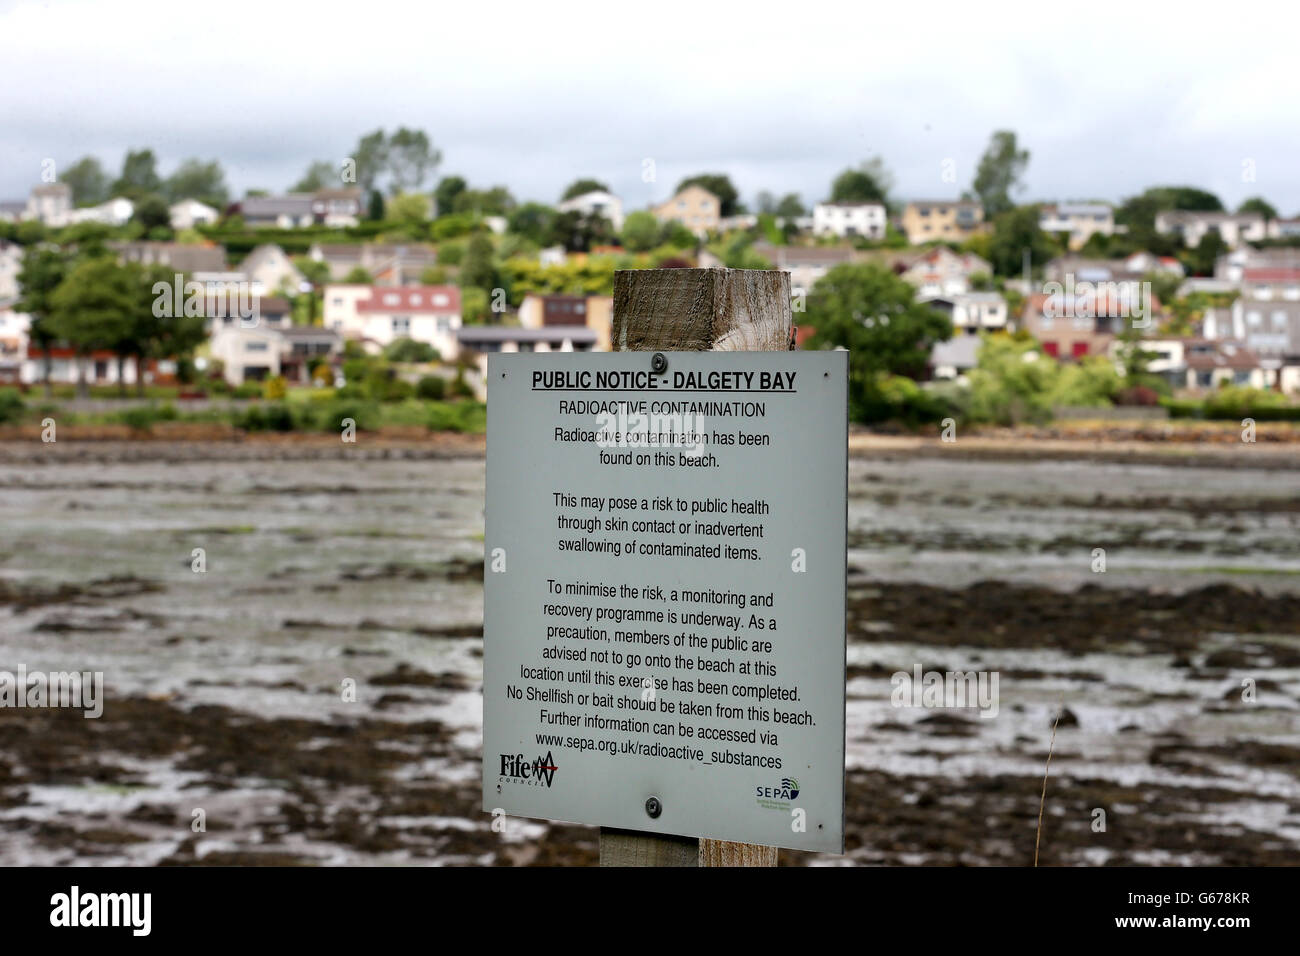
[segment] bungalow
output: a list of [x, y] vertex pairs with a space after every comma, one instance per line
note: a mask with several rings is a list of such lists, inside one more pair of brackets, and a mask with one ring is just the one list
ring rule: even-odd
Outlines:
[[71, 187], [65, 183], [48, 183], [33, 188], [26, 205], [25, 220], [37, 220], [48, 227], [61, 227], [72, 223], [73, 204]]
[[938, 296], [923, 300], [933, 308], [944, 313], [951, 321], [956, 333], [968, 333], [1007, 328], [1008, 315], [1006, 300], [997, 292], [971, 292], [958, 295]]
[[817, 281], [835, 266], [856, 260], [855, 251], [849, 247], [817, 246], [813, 247], [795, 246], [776, 246], [764, 241], [752, 245], [752, 250], [769, 261], [775, 269], [789, 272], [791, 276], [791, 290], [793, 295], [808, 294]]
[[271, 244], [262, 244], [253, 249], [240, 264], [240, 269], [250, 283], [254, 294], [261, 295], [274, 291], [285, 291], [295, 294], [302, 291], [307, 280], [279, 245]]
[[1180, 237], [1186, 247], [1191, 248], [1198, 246], [1203, 237], [1211, 231], [1217, 231], [1228, 247], [1234, 249], [1246, 242], [1258, 242], [1268, 237], [1265, 218], [1258, 213], [1242, 214], [1180, 210], [1170, 210], [1158, 213], [1155, 218], [1155, 229], [1160, 233]]
[[361, 340], [376, 351], [403, 337], [432, 345], [444, 360], [454, 359], [458, 352], [456, 332], [462, 325], [460, 289], [454, 286], [408, 286], [402, 287], [346, 285], [327, 285], [324, 291], [323, 325], [346, 338]]
[[486, 374], [487, 355], [494, 352], [557, 352], [592, 351], [597, 343], [596, 331], [586, 327], [569, 325], [534, 328], [495, 326], [466, 326], [457, 330], [458, 346], [465, 354], [475, 357], [481, 373]]
[[280, 374], [292, 383], [306, 384], [310, 382], [313, 360], [335, 361], [342, 354], [342, 338], [334, 331], [318, 327], [283, 325], [259, 325], [249, 329], [237, 323], [223, 324], [216, 328], [210, 343], [210, 356], [221, 361], [225, 380], [235, 386], [251, 381], [261, 381]]
[[338, 228], [356, 227], [363, 216], [362, 191], [358, 187], [325, 189], [318, 190], [311, 195], [313, 219], [316, 223]]
[[363, 269], [380, 285], [398, 285], [419, 284], [422, 273], [437, 264], [437, 252], [432, 246], [417, 243], [396, 245], [384, 244], [316, 244], [311, 245], [308, 255], [315, 261], [326, 263], [329, 267], [331, 280], [342, 281], [357, 268]]
[[200, 225], [211, 225], [217, 222], [220, 216], [220, 211], [195, 199], [187, 198], [173, 204], [169, 208], [170, 226], [175, 230], [191, 229]]
[[115, 227], [123, 225], [129, 222], [134, 212], [134, 205], [131, 200], [124, 197], [116, 197], [98, 205], [76, 209], [69, 214], [68, 221], [72, 223], [95, 222]]
[[935, 380], [953, 380], [965, 384], [966, 374], [978, 365], [978, 356], [982, 341], [977, 334], [959, 334], [946, 341], [935, 343], [932, 348], [928, 366], [929, 377]]
[[314, 223], [313, 197], [309, 194], [291, 194], [282, 196], [248, 197], [234, 204], [233, 211], [242, 217], [246, 226], [257, 228], [269, 228], [290, 229], [306, 227]]
[[229, 271], [224, 247], [213, 245], [189, 245], [177, 243], [145, 241], [131, 242], [110, 242], [108, 247], [116, 252], [120, 262], [136, 262], [147, 265], [158, 264], [172, 267], [175, 271], [183, 273], [204, 272], [222, 272]]

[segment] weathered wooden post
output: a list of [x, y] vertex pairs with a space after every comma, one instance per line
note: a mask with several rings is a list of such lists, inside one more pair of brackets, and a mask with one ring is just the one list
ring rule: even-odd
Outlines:
[[[788, 349], [792, 332], [791, 294], [788, 273], [779, 271], [714, 269], [660, 269], [616, 271], [611, 336], [614, 351], [657, 350], [686, 351], [778, 351]], [[601, 828], [600, 861], [602, 866], [777, 866], [777, 848], [707, 839], [698, 840]]]

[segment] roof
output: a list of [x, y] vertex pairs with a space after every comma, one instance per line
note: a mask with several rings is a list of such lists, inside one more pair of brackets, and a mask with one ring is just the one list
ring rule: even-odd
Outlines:
[[168, 265], [181, 272], [224, 272], [229, 270], [224, 247], [212, 245], [193, 245], [163, 242], [140, 241], [136, 242], [110, 242], [109, 247], [115, 251], [123, 261]]
[[50, 183], [37, 186], [32, 189], [32, 195], [37, 197], [48, 196], [71, 196], [71, 187], [65, 183]]
[[1286, 268], [1282, 267], [1264, 268], [1252, 268], [1248, 267], [1243, 270], [1243, 280], [1254, 282], [1283, 282], [1300, 280], [1300, 267]]
[[936, 205], [975, 208], [982, 209], [982, 205], [979, 201], [956, 199], [915, 199], [908, 201], [907, 206], [931, 206]]
[[1243, 346], [1226, 343], [1219, 343], [1219, 349], [1209, 354], [1200, 354], [1186, 353], [1184, 360], [1187, 367], [1194, 370], [1208, 370], [1218, 368], [1225, 368], [1237, 370], [1257, 369], [1260, 365], [1260, 359], [1256, 352]]
[[830, 200], [815, 204], [818, 206], [855, 207], [874, 206], [883, 208], [884, 204], [878, 201], [835, 201]]
[[454, 286], [371, 286], [371, 296], [357, 301], [357, 311], [363, 313], [395, 313], [459, 314], [461, 307], [460, 289]]
[[334, 330], [315, 326], [291, 326], [277, 330], [288, 340], [310, 340], [323, 338], [336, 341], [341, 338]]
[[972, 368], [976, 366], [981, 340], [978, 335], [960, 335], [946, 341], [937, 343], [932, 347], [930, 362], [931, 366], [952, 366], [958, 368]]
[[276, 197], [259, 197], [245, 198], [238, 203], [240, 214], [246, 217], [270, 217], [282, 215], [304, 215], [312, 213], [312, 197], [308, 195], [291, 195]]
[[465, 326], [457, 330], [457, 339], [462, 342], [538, 342], [561, 343], [566, 340], [581, 343], [596, 343], [597, 337], [595, 330], [585, 326], [555, 326], [536, 328], [508, 327], [504, 326]]

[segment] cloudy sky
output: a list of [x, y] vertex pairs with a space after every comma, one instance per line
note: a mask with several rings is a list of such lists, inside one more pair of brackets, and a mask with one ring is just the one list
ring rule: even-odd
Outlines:
[[[592, 175], [609, 183], [632, 209], [665, 197], [684, 174], [726, 171], [749, 202], [761, 189], [821, 200], [837, 171], [879, 153], [894, 173], [898, 197], [952, 197], [967, 185], [992, 130], [1012, 128], [1032, 154], [1023, 199], [1120, 198], [1153, 184], [1191, 184], [1212, 190], [1230, 205], [1260, 193], [1287, 215], [1300, 213], [1300, 86], [1288, 7], [1260, 2], [1032, 4], [801, 2], [475, 2], [122, 0], [0, 0], [0, 199], [25, 197], [47, 157], [62, 166], [93, 153], [115, 174], [127, 147], [153, 147], [165, 176], [184, 157], [219, 158], [232, 191], [287, 188], [313, 159], [342, 160], [365, 131], [402, 125], [425, 129], [444, 155], [439, 174], [460, 173], [477, 186], [504, 184], [519, 198], [552, 201], [575, 177]], [[655, 182], [643, 182], [644, 160], [654, 160]], [[957, 181], [944, 181], [945, 159]]]

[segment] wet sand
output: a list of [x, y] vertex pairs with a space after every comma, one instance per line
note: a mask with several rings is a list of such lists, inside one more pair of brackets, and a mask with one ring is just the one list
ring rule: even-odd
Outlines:
[[[64, 710], [0, 710], [0, 863], [588, 865], [597, 859], [595, 829], [512, 819], [500, 833], [479, 807], [483, 469], [480, 437], [439, 443], [137, 442], [0, 443], [0, 668], [103, 670], [108, 691], [102, 719]], [[847, 856], [781, 853], [783, 864], [1029, 864], [1052, 722], [1059, 713], [1040, 858], [1048, 865], [1296, 863], [1300, 841], [1300, 474], [1294, 457], [1231, 446], [1153, 453], [1022, 443], [1014, 455], [992, 445], [859, 435], [850, 468]], [[921, 669], [997, 671], [1000, 679], [999, 713], [892, 706], [890, 676]], [[192, 571], [192, 549], [204, 548], [207, 571]], [[1105, 549], [1106, 571], [1095, 571], [1095, 549]]]

